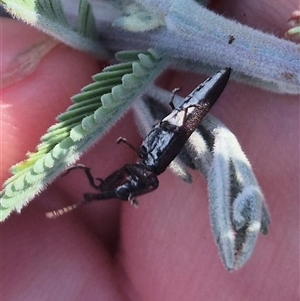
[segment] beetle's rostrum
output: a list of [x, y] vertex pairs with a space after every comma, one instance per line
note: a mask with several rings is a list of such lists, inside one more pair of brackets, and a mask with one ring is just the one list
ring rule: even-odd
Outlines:
[[[159, 182], [157, 176], [164, 172], [171, 162], [173, 161], [189, 138], [218, 99], [229, 80], [231, 69], [227, 68], [220, 71], [195, 88], [176, 108], [171, 101], [172, 112], [160, 121], [150, 132], [145, 138], [137, 152], [140, 159], [139, 162], [125, 165], [104, 179], [96, 178], [101, 182], [96, 184], [90, 169], [83, 165], [76, 165], [67, 169], [66, 174], [75, 169], [83, 169], [92, 187], [101, 192], [95, 193], [83, 193], [83, 201], [66, 207], [59, 210], [47, 213], [47, 217], [52, 218], [63, 214], [78, 207], [80, 205], [97, 200], [118, 199], [131, 202], [133, 204], [137, 204], [135, 197], [146, 194], [158, 188]], [[134, 149], [125, 139], [121, 138], [117, 142], [124, 142]]]

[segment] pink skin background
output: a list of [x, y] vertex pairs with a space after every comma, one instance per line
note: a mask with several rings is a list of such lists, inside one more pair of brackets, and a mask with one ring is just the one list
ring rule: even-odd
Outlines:
[[[140, 205], [137, 210], [128, 204], [116, 201], [96, 202], [55, 220], [45, 219], [45, 212], [79, 201], [83, 192], [92, 191], [83, 173], [77, 170], [66, 177], [59, 178], [18, 214], [14, 214], [1, 225], [1, 300], [90, 300], [140, 300], [145, 301], [214, 300], [249, 300], [296, 301], [299, 297], [299, 98], [270, 93], [251, 87], [230, 82], [212, 112], [236, 134], [253, 167], [267, 200], [271, 212], [272, 222], [267, 236], [260, 236], [252, 258], [240, 271], [228, 273], [222, 265], [211, 232], [208, 211], [207, 192], [204, 178], [192, 171], [194, 183], [190, 185], [186, 184], [168, 171], [159, 177], [160, 187], [154, 192], [139, 198]], [[81, 87], [91, 82], [91, 76], [102, 69], [105, 64], [60, 44], [44, 57], [33, 74], [1, 91], [1, 183], [9, 177], [8, 167], [25, 158], [26, 151], [33, 151], [41, 136], [54, 121], [56, 116], [70, 105], [70, 97], [79, 92]], [[81, 158], [80, 162], [92, 167], [92, 173], [103, 178], [126, 163], [135, 162], [137, 155], [124, 145], [116, 145], [115, 140], [120, 136], [126, 137], [132, 144], [139, 146], [141, 139], [130, 110], [96, 145]], [[214, 7], [226, 15], [265, 31], [272, 31], [281, 37], [288, 28], [286, 22], [291, 12], [297, 8], [296, 1], [240, 1], [214, 1]], [[1, 19], [1, 73], [17, 55], [44, 38], [43, 34], [20, 22]], [[203, 80], [206, 76], [168, 71], [158, 82], [167, 89], [182, 86], [180, 94], [184, 96]]]

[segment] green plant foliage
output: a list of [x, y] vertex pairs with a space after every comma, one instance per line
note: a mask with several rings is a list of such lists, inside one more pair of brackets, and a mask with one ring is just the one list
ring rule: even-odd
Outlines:
[[41, 137], [41, 141], [35, 153], [29, 153], [27, 159], [13, 166], [11, 170], [13, 176], [4, 183], [4, 188], [1, 194], [0, 220], [4, 220], [13, 210], [19, 211], [24, 205], [43, 189], [69, 165], [75, 162], [81, 155], [85, 151], [103, 135], [129, 107], [136, 97], [141, 94], [148, 84], [152, 82], [162, 71], [167, 61], [159, 56], [156, 52], [150, 50], [146, 52], [126, 51], [117, 53], [117, 58], [121, 63], [107, 67], [100, 73], [93, 76], [94, 82], [84, 87], [80, 93], [72, 97], [73, 104], [63, 113], [57, 117], [57, 123], [49, 128], [46, 134]]
[[97, 57], [104, 59], [110, 57], [101, 43], [97, 39], [98, 37], [93, 13], [90, 5], [87, 0], [81, 0], [79, 4], [77, 22], [75, 28], [72, 28], [69, 23], [62, 6], [61, 0], [2, 0], [1, 3], [7, 11], [11, 13], [13, 17], [20, 19], [42, 31], [50, 35], [56, 39], [72, 47], [92, 54]]

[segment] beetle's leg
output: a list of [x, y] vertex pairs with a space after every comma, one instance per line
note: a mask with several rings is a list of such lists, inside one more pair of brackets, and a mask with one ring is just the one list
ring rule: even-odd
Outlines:
[[170, 107], [171, 105], [172, 110], [176, 109], [175, 108], [175, 106], [173, 102], [176, 94], [178, 92], [182, 89], [180, 88], [182, 87], [173, 89], [171, 98], [169, 102]]
[[81, 164], [76, 164], [78, 165], [73, 165], [67, 168], [62, 175], [62, 176], [66, 176], [68, 174], [72, 171], [76, 169], [81, 169], [85, 167], [85, 165]]
[[130, 194], [128, 198], [128, 200], [132, 206], [135, 206], [133, 207], [138, 208], [139, 202]]
[[198, 104], [193, 104], [185, 108], [184, 109], [183, 123], [184, 125], [187, 119], [187, 115], [188, 109], [194, 107], [194, 108], [198, 108], [202, 107]]
[[[123, 143], [127, 145], [129, 147], [136, 152], [139, 158], [142, 159], [147, 155], [147, 152], [143, 151], [143, 148], [137, 149], [131, 144], [128, 142], [126, 138], [120, 137], [116, 140], [117, 145], [118, 144]], [[151, 153], [149, 154], [152, 156], [154, 156]]]
[[96, 178], [96, 180], [100, 181], [100, 184], [96, 184], [93, 176], [91, 173], [91, 168], [87, 167], [86, 166], [82, 164], [78, 164], [78, 165], [71, 166], [71, 167], [67, 169], [63, 176], [67, 175], [70, 171], [77, 169], [83, 169], [88, 179], [89, 183], [93, 188], [98, 190], [101, 186], [102, 184], [103, 186], [104, 180], [101, 178]]
[[120, 137], [116, 140], [117, 145], [118, 144], [124, 143], [125, 144], [133, 150], [138, 154], [139, 157], [140, 155], [138, 149], [136, 149], [133, 145], [128, 142], [126, 138]]

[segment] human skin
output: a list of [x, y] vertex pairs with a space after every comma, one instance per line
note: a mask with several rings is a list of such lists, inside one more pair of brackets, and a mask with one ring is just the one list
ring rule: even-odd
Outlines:
[[[299, 97], [274, 94], [251, 87], [230, 82], [211, 113], [224, 123], [235, 133], [250, 161], [267, 200], [272, 218], [268, 236], [260, 236], [253, 255], [247, 264], [239, 271], [230, 273], [225, 270], [220, 261], [210, 228], [206, 184], [201, 176], [193, 172], [193, 185], [188, 185], [167, 171], [159, 177], [160, 185], [156, 191], [139, 198], [140, 205], [137, 210], [125, 202], [115, 201], [95, 202], [54, 220], [45, 219], [45, 212], [63, 207], [81, 200], [83, 192], [92, 191], [81, 171], [75, 171], [65, 177], [59, 178], [18, 214], [13, 214], [1, 226], [1, 300], [139, 300], [143, 301], [182, 300], [279, 300], [297, 301], [299, 296]], [[79, 92], [81, 87], [91, 82], [91, 77], [105, 65], [63, 45], [56, 47], [44, 57], [33, 74], [1, 90], [1, 183], [9, 177], [8, 168], [13, 164], [23, 159], [26, 151], [33, 151], [41, 136], [54, 121], [55, 117], [69, 106], [71, 96]], [[139, 146], [141, 140], [132, 112], [128, 112], [100, 141], [81, 158], [80, 162], [92, 168], [92, 172], [98, 177], [106, 176], [126, 163], [135, 162], [137, 155], [124, 145], [116, 145], [115, 140], [120, 136], [125, 137], [134, 145]], [[1, 19], [2, 71], [15, 56], [44, 38], [43, 34], [17, 21]], [[273, 1], [276, 8], [254, 23], [256, 10], [254, 5], [262, 5], [263, 1], [253, 1], [250, 8], [245, 7], [248, 22], [263, 30], [275, 29], [282, 34], [286, 30], [285, 21], [296, 6], [295, 2]], [[206, 77], [198, 75], [168, 72], [159, 83], [170, 90], [182, 85], [181, 95], [186, 95]], [[220, 12], [227, 2], [222, 1], [217, 4]], [[239, 1], [239, 13], [245, 1]]]

